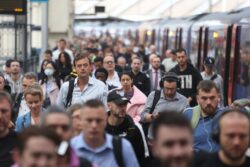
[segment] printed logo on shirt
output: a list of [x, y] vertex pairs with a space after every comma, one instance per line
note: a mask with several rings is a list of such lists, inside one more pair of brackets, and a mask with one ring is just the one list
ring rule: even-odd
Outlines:
[[192, 89], [192, 75], [181, 75], [179, 76], [181, 84], [181, 89]]

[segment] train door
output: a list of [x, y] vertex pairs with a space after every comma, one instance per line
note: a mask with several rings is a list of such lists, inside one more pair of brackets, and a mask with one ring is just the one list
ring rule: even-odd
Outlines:
[[231, 84], [229, 88], [232, 93], [231, 92], [230, 102], [236, 99], [245, 98], [250, 98], [250, 27], [249, 23], [244, 25], [235, 25], [232, 33], [235, 37], [232, 38], [233, 47], [234, 55], [233, 63], [230, 64], [234, 74], [230, 74], [232, 79], [230, 84]]
[[165, 52], [168, 48], [168, 39], [169, 29], [164, 29], [163, 33], [162, 46], [162, 54], [163, 56]]

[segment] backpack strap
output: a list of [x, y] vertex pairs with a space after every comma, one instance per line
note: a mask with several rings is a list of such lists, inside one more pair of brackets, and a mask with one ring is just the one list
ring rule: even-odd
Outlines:
[[65, 106], [66, 108], [70, 106], [72, 101], [72, 97], [73, 93], [74, 85], [75, 80], [74, 79], [69, 81], [69, 85], [66, 101]]
[[146, 158], [149, 157], [150, 153], [149, 155], [149, 150], [146, 139], [142, 126], [137, 122], [135, 122], [135, 125], [139, 130], [141, 134], [143, 142], [144, 148], [144, 154]]
[[15, 102], [13, 106], [13, 113], [12, 118], [14, 119], [11, 119], [15, 122], [18, 116], [19, 110], [21, 103], [23, 95], [23, 93], [18, 93], [20, 94], [16, 95], [15, 100]]
[[158, 103], [159, 99], [160, 99], [161, 91], [159, 90], [155, 90], [155, 92], [152, 106], [149, 113], [152, 114], [153, 113], [157, 103]]
[[125, 167], [125, 164], [123, 159], [122, 150], [122, 139], [116, 136], [113, 136], [112, 142], [113, 146], [113, 150], [114, 150], [113, 152], [117, 163], [119, 167]]
[[214, 74], [211, 78], [210, 80], [212, 81], [216, 79], [217, 78], [217, 74]]
[[195, 129], [197, 126], [200, 118], [201, 110], [201, 109], [199, 105], [198, 105], [194, 107], [193, 106], [193, 111], [191, 121], [192, 128]]

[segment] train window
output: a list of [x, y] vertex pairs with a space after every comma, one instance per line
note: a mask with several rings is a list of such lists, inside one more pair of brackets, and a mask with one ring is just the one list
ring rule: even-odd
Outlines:
[[234, 88], [233, 100], [241, 98], [250, 98], [250, 26], [248, 25], [242, 25], [241, 27], [240, 34], [239, 32], [240, 37], [239, 39], [241, 43], [240, 43], [238, 59], [236, 54], [235, 72], [235, 78], [233, 82]]
[[215, 28], [212, 28], [214, 29], [209, 28], [208, 37], [207, 56], [207, 57], [211, 57], [215, 58], [215, 69], [216, 73], [220, 74], [224, 79], [224, 74], [225, 70], [224, 68], [225, 58], [225, 54], [224, 41], [226, 38], [226, 34], [224, 30], [224, 26], [219, 26]]
[[176, 31], [177, 30], [169, 30], [168, 39], [169, 40], [168, 43], [168, 49], [176, 49], [175, 46]]
[[196, 68], [198, 64], [197, 65], [198, 61], [197, 62], [198, 58], [198, 54], [197, 56], [198, 51], [199, 37], [199, 29], [196, 29], [192, 31], [191, 34], [191, 49], [189, 57], [190, 55], [190, 59], [192, 63]]

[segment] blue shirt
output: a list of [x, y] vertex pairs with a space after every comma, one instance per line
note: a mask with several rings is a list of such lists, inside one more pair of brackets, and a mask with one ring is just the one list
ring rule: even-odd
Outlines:
[[[219, 146], [212, 138], [212, 133], [214, 129], [217, 119], [221, 112], [218, 108], [213, 116], [204, 117], [200, 116], [200, 118], [196, 127], [194, 130], [193, 135], [194, 144], [193, 147], [196, 152], [201, 151], [201, 150], [209, 152], [216, 152], [219, 150]], [[184, 114], [190, 121], [192, 120], [193, 108], [187, 108], [184, 112]]]
[[[78, 78], [75, 79], [73, 92], [72, 95], [72, 100], [71, 105], [78, 103], [82, 104], [88, 100], [92, 99], [96, 99], [101, 100], [107, 109], [107, 93], [108, 91], [104, 83], [98, 80], [91, 77], [89, 77], [89, 79], [88, 84], [84, 87], [85, 88], [81, 91], [79, 86], [77, 84]], [[61, 87], [57, 98], [57, 105], [61, 106], [65, 106], [68, 92], [69, 86], [69, 82], [65, 82]]]
[[[114, 156], [112, 140], [114, 138], [110, 135], [105, 133], [105, 143], [101, 146], [97, 148], [94, 149], [87, 145], [84, 140], [84, 134], [82, 133], [72, 139], [71, 140], [71, 145], [74, 150], [79, 157], [85, 158], [90, 161], [94, 164], [96, 164], [100, 167], [119, 167], [116, 162], [115, 156]], [[123, 158], [125, 165], [125, 167], [139, 167], [138, 160], [137, 162], [136, 156], [131, 145], [126, 139], [122, 139], [122, 152]]]

